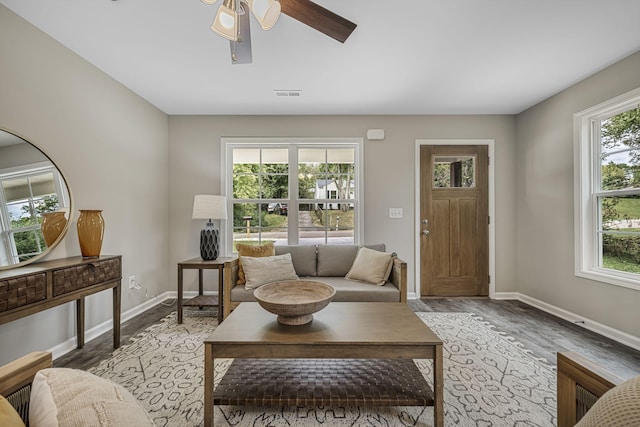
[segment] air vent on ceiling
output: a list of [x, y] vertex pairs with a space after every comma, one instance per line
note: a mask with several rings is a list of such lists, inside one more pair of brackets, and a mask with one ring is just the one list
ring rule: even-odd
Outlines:
[[301, 90], [274, 90], [275, 95], [278, 97], [299, 97], [303, 94]]

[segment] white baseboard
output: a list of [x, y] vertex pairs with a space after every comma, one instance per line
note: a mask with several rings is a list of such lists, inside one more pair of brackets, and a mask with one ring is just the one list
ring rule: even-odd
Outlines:
[[[131, 319], [145, 311], [159, 304], [168, 299], [176, 298], [176, 291], [172, 292], [166, 292], [139, 305], [121, 314], [121, 323]], [[85, 344], [99, 336], [112, 330], [113, 328], [113, 323], [112, 319], [110, 319], [90, 329], [85, 331]], [[73, 337], [47, 350], [51, 352], [54, 360], [59, 357], [73, 350], [77, 347], [77, 338]], [[193, 292], [194, 296], [198, 292]], [[189, 293], [186, 291], [185, 295]]]
[[520, 294], [516, 292], [497, 292], [493, 295], [492, 299], [499, 300], [519, 300], [519, 296]]
[[507, 293], [497, 293], [494, 299], [501, 299], [505, 300], [512, 299], [518, 300], [562, 319], [566, 320], [586, 329], [594, 332], [621, 343], [639, 351], [640, 349], [640, 338], [576, 314], [567, 310], [557, 307], [545, 302], [517, 292], [511, 292]]

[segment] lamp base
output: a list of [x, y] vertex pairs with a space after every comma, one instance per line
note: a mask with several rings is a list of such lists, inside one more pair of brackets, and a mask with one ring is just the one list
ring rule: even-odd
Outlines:
[[200, 239], [200, 255], [203, 260], [214, 260], [218, 258], [219, 254], [219, 242], [218, 244], [219, 231], [214, 228], [207, 227], [201, 230]]

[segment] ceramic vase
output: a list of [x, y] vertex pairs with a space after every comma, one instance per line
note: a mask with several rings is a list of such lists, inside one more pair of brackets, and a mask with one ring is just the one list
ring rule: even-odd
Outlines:
[[65, 216], [65, 212], [59, 211], [54, 212], [42, 213], [42, 219], [41, 228], [47, 247], [50, 247], [54, 243], [61, 233], [66, 226], [67, 220]]
[[80, 214], [77, 223], [78, 237], [82, 256], [85, 258], [94, 258], [100, 255], [104, 231], [104, 221], [100, 210], [80, 210]]

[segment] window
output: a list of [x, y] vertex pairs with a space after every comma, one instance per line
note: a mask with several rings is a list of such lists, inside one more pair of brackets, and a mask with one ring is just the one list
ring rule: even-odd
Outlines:
[[640, 89], [638, 89], [575, 115], [576, 155], [578, 162], [576, 169], [576, 224], [576, 275], [640, 290]]
[[262, 244], [271, 241], [277, 245], [354, 244], [359, 243], [362, 220], [361, 173], [361, 139], [318, 140], [264, 139], [232, 139], [223, 139], [225, 154], [225, 191], [228, 196], [229, 212], [233, 213], [227, 222], [227, 252], [236, 251], [235, 242]]
[[48, 212], [52, 212], [66, 205], [67, 196], [62, 189], [61, 177], [55, 168], [49, 163], [41, 165], [30, 165], [25, 168], [16, 168], [0, 171], [0, 205], [1, 237], [0, 255], [11, 263], [16, 263], [24, 261], [46, 250], [46, 244], [41, 230], [42, 214]]
[[475, 156], [433, 156], [433, 188], [458, 188], [462, 187], [471, 188], [475, 188]]

